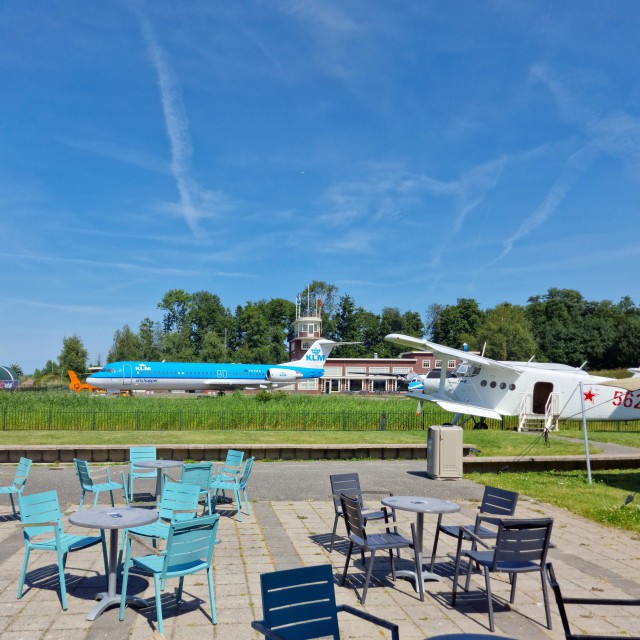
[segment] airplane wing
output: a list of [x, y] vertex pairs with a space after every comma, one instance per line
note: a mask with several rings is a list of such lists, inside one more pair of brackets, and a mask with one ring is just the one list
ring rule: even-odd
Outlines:
[[448, 347], [419, 338], [414, 337], [401, 334], [389, 334], [384, 338], [393, 343], [411, 347], [417, 349], [464, 361], [499, 369], [504, 369], [521, 373], [523, 368], [507, 363], [498, 361], [457, 349]]
[[433, 395], [428, 395], [421, 393], [412, 393], [410, 392], [405, 395], [419, 400], [432, 402], [437, 404], [446, 411], [456, 413], [500, 420], [503, 415], [494, 410], [470, 404], [456, 402], [449, 399], [443, 399]]

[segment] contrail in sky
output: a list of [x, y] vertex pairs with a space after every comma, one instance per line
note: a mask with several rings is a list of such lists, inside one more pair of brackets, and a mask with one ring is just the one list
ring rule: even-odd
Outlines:
[[158, 84], [171, 151], [171, 170], [176, 182], [180, 198], [181, 212], [192, 232], [197, 236], [199, 232], [197, 221], [199, 216], [199, 212], [194, 204], [193, 182], [189, 175], [191, 152], [191, 142], [188, 121], [178, 81], [159, 44], [151, 23], [143, 13], [141, 6], [136, 3], [132, 5], [140, 23], [141, 32], [158, 79]]

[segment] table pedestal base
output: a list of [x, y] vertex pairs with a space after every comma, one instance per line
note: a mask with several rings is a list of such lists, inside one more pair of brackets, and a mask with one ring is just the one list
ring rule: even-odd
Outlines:
[[[102, 592], [96, 595], [97, 602], [92, 608], [87, 615], [86, 620], [93, 621], [105, 611], [110, 608], [116, 606], [120, 607], [121, 599], [121, 594], [115, 594], [111, 595], [106, 592]], [[148, 606], [147, 601], [139, 597], [133, 596], [126, 596], [126, 604], [133, 607], [143, 608]]]
[[[419, 592], [416, 573], [414, 570], [405, 569], [403, 570], [396, 570], [396, 578], [405, 578], [409, 579], [413, 581], [414, 591]], [[442, 581], [443, 577], [434, 573], [427, 571], [423, 569], [422, 573], [422, 577], [423, 583], [426, 581]]]

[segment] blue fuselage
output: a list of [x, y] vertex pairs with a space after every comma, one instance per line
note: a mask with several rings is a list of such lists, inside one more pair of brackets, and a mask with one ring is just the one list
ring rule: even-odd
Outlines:
[[101, 370], [91, 375], [87, 380], [89, 384], [110, 390], [132, 389], [143, 390], [228, 390], [236, 388], [244, 388], [267, 389], [293, 383], [299, 380], [323, 377], [324, 368], [299, 367], [292, 364], [275, 365], [215, 363], [122, 361], [108, 364]]

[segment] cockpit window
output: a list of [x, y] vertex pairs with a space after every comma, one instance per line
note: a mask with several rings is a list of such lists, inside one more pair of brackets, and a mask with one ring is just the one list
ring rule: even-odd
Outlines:
[[456, 368], [455, 372], [456, 376], [461, 377], [471, 377], [480, 374], [481, 366], [469, 363], [462, 363]]
[[115, 373], [115, 369], [110, 367], [105, 367], [99, 371], [101, 372], [99, 373]]

